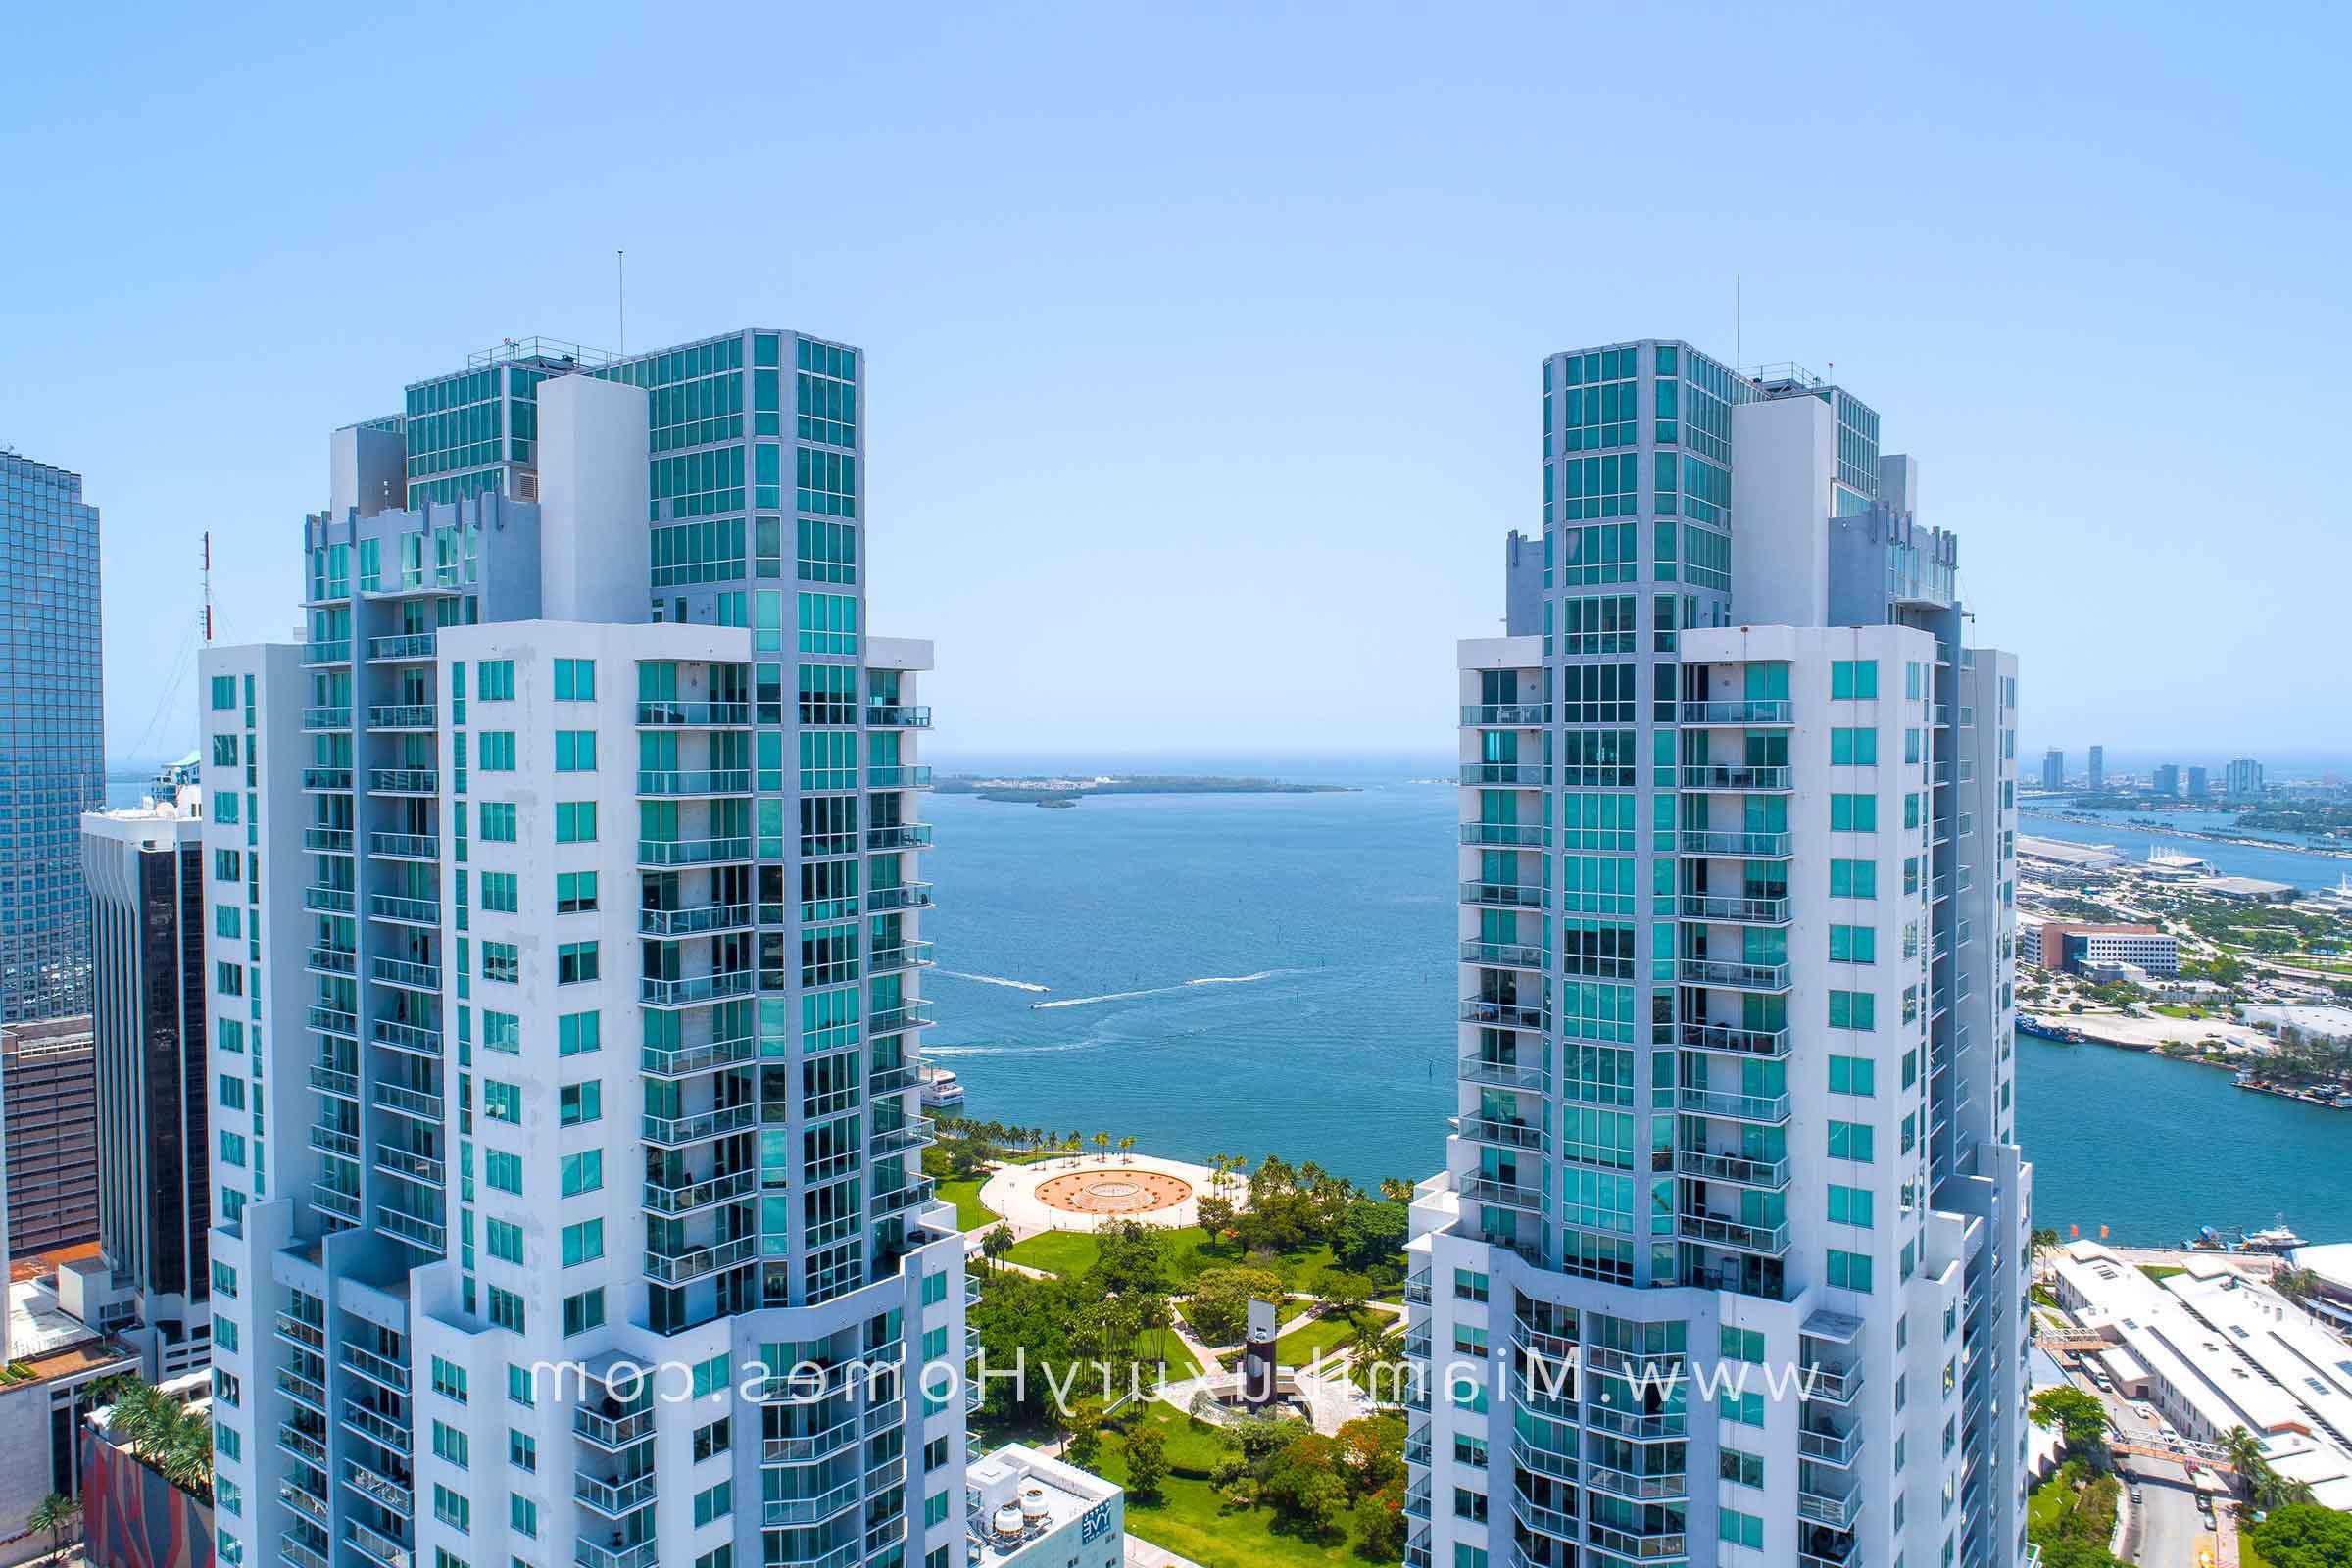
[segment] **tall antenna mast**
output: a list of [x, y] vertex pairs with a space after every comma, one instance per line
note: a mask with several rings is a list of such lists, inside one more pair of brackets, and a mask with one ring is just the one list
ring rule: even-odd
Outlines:
[[616, 249], [616, 274], [618, 305], [618, 323], [616, 351], [625, 355], [625, 249]]
[[206, 530], [203, 535], [202, 546], [203, 640], [208, 646], [213, 640], [213, 612], [211, 582], [211, 565], [210, 531]]

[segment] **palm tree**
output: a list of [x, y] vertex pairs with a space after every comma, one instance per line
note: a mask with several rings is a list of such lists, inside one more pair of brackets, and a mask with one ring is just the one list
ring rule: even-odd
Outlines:
[[1402, 1178], [1387, 1177], [1380, 1182], [1379, 1190], [1383, 1199], [1389, 1201], [1400, 1203], [1409, 1203], [1413, 1192], [1412, 1184]]
[[1008, 1227], [1001, 1222], [984, 1234], [981, 1249], [984, 1257], [993, 1268], [1009, 1252], [1014, 1245], [1014, 1238]]
[[62, 1494], [52, 1493], [43, 1497], [31, 1512], [27, 1522], [29, 1531], [48, 1530], [51, 1535], [53, 1554], [62, 1551], [64, 1534], [79, 1516], [79, 1506], [70, 1497]]
[[2240, 1488], [2251, 1497], [2257, 1473], [2268, 1469], [2262, 1455], [2260, 1442], [2243, 1425], [2232, 1428], [2221, 1438], [2220, 1444]]
[[1118, 1141], [1118, 1148], [1122, 1157], [1122, 1162], [1132, 1164], [1132, 1151], [1137, 1141], [1135, 1135], [1124, 1135]]
[[1094, 1142], [1100, 1161], [1107, 1162], [1107, 1152], [1112, 1141], [1111, 1136], [1107, 1131], [1098, 1131], [1094, 1136]]

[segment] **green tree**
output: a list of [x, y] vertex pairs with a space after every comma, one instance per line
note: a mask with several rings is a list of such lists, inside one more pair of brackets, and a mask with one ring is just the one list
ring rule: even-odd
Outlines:
[[1090, 1396], [1078, 1399], [1071, 1405], [1066, 1419], [1070, 1434], [1062, 1456], [1081, 1469], [1095, 1472], [1100, 1466], [1102, 1444], [1103, 1407], [1100, 1397]]
[[1367, 1494], [1356, 1503], [1351, 1517], [1357, 1554], [1368, 1561], [1393, 1564], [1402, 1558], [1406, 1538], [1406, 1516], [1403, 1509], [1405, 1485], [1400, 1478], [1377, 1492]]
[[2278, 1508], [2251, 1532], [2255, 1545], [2264, 1560], [2275, 1568], [2341, 1568], [2352, 1563], [2352, 1514], [2304, 1502], [2288, 1502]]
[[1288, 1440], [1265, 1463], [1259, 1491], [1261, 1498], [1286, 1518], [1318, 1535], [1332, 1532], [1350, 1501], [1346, 1478], [1341, 1473], [1337, 1446], [1333, 1440], [1308, 1430], [1297, 1430], [1287, 1435]]
[[1248, 1302], [1253, 1298], [1279, 1302], [1284, 1296], [1281, 1278], [1262, 1270], [1241, 1267], [1205, 1271], [1196, 1281], [1184, 1313], [1200, 1341], [1210, 1345], [1236, 1344], [1246, 1331]]
[[1319, 1277], [1318, 1294], [1327, 1312], [1353, 1323], [1365, 1309], [1374, 1292], [1373, 1281], [1361, 1275], [1341, 1270], [1327, 1270]]
[[1128, 1436], [1126, 1442], [1128, 1468], [1127, 1485], [1130, 1493], [1138, 1498], [1156, 1499], [1168, 1473], [1164, 1435], [1159, 1427], [1147, 1422], [1137, 1426]]
[[2034, 1394], [2029, 1404], [2030, 1417], [2037, 1427], [2058, 1430], [2067, 1454], [2102, 1467], [2108, 1457], [2104, 1439], [2110, 1424], [2104, 1404], [2096, 1396], [2071, 1387], [2050, 1387]]
[[28, 1529], [34, 1531], [46, 1530], [50, 1533], [52, 1554], [62, 1551], [65, 1532], [79, 1518], [79, 1507], [72, 1498], [62, 1494], [50, 1493], [36, 1504], [27, 1521]]
[[983, 1236], [981, 1251], [992, 1267], [1004, 1259], [1015, 1245], [1014, 1236], [1008, 1227], [1001, 1221]]
[[1342, 1217], [1332, 1243], [1336, 1262], [1351, 1270], [1373, 1276], [1387, 1271], [1393, 1277], [1401, 1276], [1403, 1248], [1409, 1237], [1409, 1209], [1402, 1203], [1388, 1200], [1359, 1200], [1350, 1203]]

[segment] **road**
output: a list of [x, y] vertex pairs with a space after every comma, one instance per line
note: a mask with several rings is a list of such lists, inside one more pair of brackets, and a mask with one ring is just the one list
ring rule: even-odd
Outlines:
[[[2124, 1501], [2125, 1528], [2120, 1556], [2144, 1568], [2212, 1568], [2214, 1541], [2198, 1510], [2195, 1486], [2181, 1463], [2132, 1454], [2119, 1462], [2119, 1472], [2127, 1488], [2137, 1487], [2142, 1496], [2138, 1505]], [[2112, 1395], [2102, 1395], [2080, 1371], [2069, 1374], [2076, 1387], [2101, 1397], [2114, 1424], [2116, 1436], [2124, 1441], [2163, 1446], [2168, 1430], [2142, 1417], [2132, 1403]]]

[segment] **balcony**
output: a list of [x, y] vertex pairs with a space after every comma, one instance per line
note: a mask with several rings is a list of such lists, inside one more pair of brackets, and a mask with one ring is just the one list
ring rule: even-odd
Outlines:
[[1550, 710], [1548, 704], [1537, 703], [1465, 705], [1461, 710], [1461, 723], [1464, 727], [1515, 729], [1541, 728], [1550, 723]]
[[573, 1560], [577, 1568], [655, 1568], [659, 1560], [657, 1542], [650, 1539], [633, 1545], [609, 1547], [585, 1538], [575, 1540]]
[[1804, 1363], [1799, 1370], [1799, 1390], [1801, 1397], [1842, 1406], [1850, 1404], [1862, 1387], [1863, 1375], [1861, 1366], [1839, 1367], [1824, 1363]]
[[1860, 1428], [1841, 1434], [1827, 1426], [1808, 1424], [1799, 1428], [1799, 1453], [1802, 1460], [1844, 1468], [1852, 1465], [1862, 1446], [1862, 1434]]
[[1548, 1090], [1550, 1080], [1548, 1071], [1541, 1065], [1530, 1065], [1493, 1060], [1477, 1054], [1460, 1057], [1457, 1078], [1460, 1082], [1490, 1087], [1544, 1092]]
[[638, 921], [640, 933], [656, 937], [676, 938], [747, 930], [753, 926], [753, 909], [749, 904], [697, 905], [679, 908], [640, 907]]
[[311, 886], [305, 888], [303, 900], [305, 908], [323, 913], [353, 913], [356, 908], [356, 892], [351, 889], [322, 886]]
[[401, 926], [433, 926], [440, 930], [440, 902], [435, 898], [408, 898], [399, 894], [369, 894], [367, 898], [367, 913], [373, 919], [385, 919]]
[[1539, 789], [1548, 787], [1551, 781], [1549, 767], [1540, 762], [1476, 762], [1462, 765], [1459, 774], [1461, 785], [1476, 787], [1509, 787]]
[[1687, 1472], [1678, 1471], [1642, 1474], [1592, 1464], [1585, 1471], [1586, 1483], [1593, 1489], [1624, 1498], [1642, 1502], [1654, 1502], [1688, 1499], [1690, 1492]]
[[717, 1176], [706, 1181], [676, 1186], [665, 1186], [649, 1181], [644, 1186], [640, 1206], [650, 1212], [673, 1216], [686, 1214], [717, 1204], [752, 1197], [758, 1188], [757, 1171], [745, 1170]]
[[573, 1429], [575, 1435], [597, 1447], [610, 1452], [620, 1452], [654, 1436], [654, 1413], [649, 1407], [615, 1415], [603, 1414], [593, 1409], [582, 1407], [574, 1410]]
[[415, 991], [438, 993], [441, 986], [441, 970], [437, 964], [391, 957], [377, 957], [371, 960], [370, 969], [372, 978], [381, 983]]
[[933, 769], [927, 765], [876, 765], [868, 769], [867, 788], [878, 790], [916, 789], [930, 789], [933, 782]]
[[405, 1394], [412, 1388], [409, 1369], [396, 1361], [355, 1344], [347, 1344], [341, 1349], [342, 1364], [395, 1393]]
[[651, 1472], [623, 1481], [609, 1481], [584, 1471], [575, 1471], [574, 1498], [589, 1510], [610, 1519], [618, 1520], [655, 1501], [657, 1479]]
[[857, 1442], [860, 1435], [860, 1423], [856, 1416], [815, 1433], [801, 1436], [763, 1439], [762, 1457], [766, 1463], [805, 1463], [832, 1456]]
[[1500, 968], [1545, 971], [1550, 967], [1550, 956], [1547, 949], [1535, 945], [1468, 940], [1459, 945], [1461, 962]]
[[[357, 1136], [327, 1125], [313, 1125], [308, 1130], [308, 1144], [323, 1152], [356, 1161], [359, 1157], [361, 1146]], [[355, 1078], [349, 1098], [358, 1099]], [[350, 1074], [340, 1074], [344, 1079], [352, 1079]]]
[[1788, 964], [1762, 965], [1725, 960], [1683, 957], [1677, 963], [1677, 978], [1681, 984], [1722, 989], [1772, 994], [1787, 992], [1790, 987], [1790, 968]]
[[1679, 835], [1680, 852], [1685, 855], [1769, 859], [1788, 858], [1793, 855], [1793, 835], [1788, 832], [1767, 832], [1684, 830]]
[[307, 791], [349, 792], [353, 787], [353, 770], [348, 766], [306, 767], [302, 773], [302, 788]]
[[300, 1404], [324, 1417], [326, 1413], [324, 1390], [318, 1381], [286, 1367], [282, 1367], [277, 1371], [276, 1382], [279, 1390]]
[[373, 1087], [371, 1098], [373, 1103], [380, 1107], [417, 1120], [438, 1124], [444, 1119], [444, 1100], [439, 1094], [428, 1093], [386, 1082], [378, 1082]]
[[302, 1431], [291, 1424], [281, 1424], [276, 1435], [277, 1446], [286, 1452], [321, 1470], [329, 1463], [326, 1446], [319, 1439]]
[[1548, 1026], [1548, 1010], [1538, 1006], [1527, 1006], [1515, 1003], [1470, 998], [1461, 1002], [1460, 1021], [1496, 1027], [1540, 1032]]
[[888, 705], [869, 705], [865, 711], [865, 723], [870, 728], [903, 729], [906, 728], [929, 729], [932, 723], [932, 712], [928, 706], [892, 704]]
[[871, 976], [932, 966], [933, 944], [926, 941], [912, 941], [875, 949], [868, 956], [867, 971]]
[[1679, 899], [1679, 913], [1685, 919], [1772, 926], [1788, 924], [1791, 914], [1790, 901], [1786, 897], [1764, 897], [1723, 896], [1685, 893]]
[[344, 1480], [346, 1484], [380, 1506], [404, 1517], [412, 1516], [415, 1504], [414, 1488], [400, 1483], [352, 1458], [346, 1458]]
[[368, 853], [376, 858], [407, 860], [435, 861], [439, 858], [439, 842], [436, 836], [405, 833], [370, 832]]
[[1477, 848], [1544, 849], [1550, 845], [1550, 828], [1538, 824], [1496, 823], [1480, 821], [1460, 823], [1460, 842], [1465, 846]]
[[325, 1093], [356, 1101], [360, 1098], [359, 1080], [355, 1073], [317, 1063], [308, 1069], [308, 1081], [312, 1087]]
[[1467, 881], [1460, 884], [1460, 903], [1468, 906], [1529, 910], [1548, 908], [1551, 903], [1550, 889], [1542, 886]]
[[1786, 1253], [1790, 1240], [1788, 1224], [1771, 1227], [1756, 1226], [1709, 1215], [1682, 1212], [1676, 1216], [1676, 1234], [1680, 1240], [1776, 1257]]
[[354, 846], [354, 834], [348, 829], [313, 826], [305, 829], [303, 838], [305, 850], [323, 853], [352, 854]]
[[1797, 1511], [1800, 1518], [1809, 1522], [1842, 1530], [1850, 1528], [1858, 1516], [1862, 1503], [1858, 1486], [1836, 1490], [1825, 1476], [1800, 1481]]
[[438, 793], [438, 771], [432, 768], [373, 768], [369, 774], [369, 789], [376, 794], [432, 797]]
[[677, 1285], [717, 1273], [750, 1260], [757, 1255], [760, 1243], [758, 1236], [748, 1236], [673, 1253], [648, 1250], [645, 1255], [645, 1273], [648, 1278], [664, 1285]]
[[752, 722], [752, 705], [747, 701], [656, 701], [638, 703], [636, 717], [637, 727], [660, 728], [673, 727], [694, 728], [749, 728]]
[[1540, 1215], [1548, 1213], [1548, 1199], [1543, 1190], [1485, 1176], [1472, 1174], [1461, 1178], [1456, 1186], [1461, 1199], [1490, 1206], [1507, 1208]]
[[1769, 1162], [1689, 1150], [1677, 1150], [1675, 1157], [1676, 1174], [1701, 1180], [1726, 1183], [1771, 1191], [1786, 1191], [1789, 1181], [1790, 1165], [1788, 1158]]
[[443, 1189], [446, 1184], [444, 1161], [405, 1150], [379, 1145], [375, 1151], [375, 1167], [389, 1174], [436, 1189]]
[[693, 798], [750, 794], [753, 790], [753, 774], [749, 769], [686, 770], [640, 770], [637, 775], [636, 795], [652, 798]]
[[1684, 1088], [1677, 1093], [1678, 1108], [1687, 1113], [1779, 1125], [1787, 1122], [1790, 1113], [1788, 1095], [1765, 1097]]
[[352, 727], [352, 707], [348, 704], [306, 707], [301, 713], [301, 728], [306, 731], [332, 731], [347, 730]]
[[390, 1537], [357, 1521], [348, 1521], [346, 1541], [365, 1557], [386, 1568], [413, 1568], [412, 1552]]
[[1719, 701], [1687, 701], [1681, 704], [1681, 722], [1686, 725], [1708, 726], [1786, 726], [1793, 723], [1793, 704], [1787, 700], [1723, 700]]
[[434, 631], [376, 636], [367, 641], [366, 656], [369, 662], [391, 662], [431, 661], [435, 657], [437, 636]]
[[1479, 1145], [1513, 1150], [1546, 1151], [1550, 1142], [1544, 1127], [1521, 1122], [1466, 1116], [1458, 1120], [1458, 1134], [1464, 1141]]
[[936, 1186], [930, 1178], [918, 1178], [906, 1186], [873, 1194], [871, 1200], [872, 1213], [878, 1217], [898, 1212], [931, 1201]]
[[641, 1068], [650, 1075], [667, 1078], [679, 1078], [749, 1062], [757, 1057], [759, 1048], [756, 1036], [744, 1035], [714, 1040], [700, 1045], [672, 1048], [641, 1047]]
[[357, 1014], [320, 1004], [314, 1004], [309, 1007], [306, 1017], [309, 1027], [315, 1030], [347, 1038], [356, 1043], [359, 1037]]
[[1681, 768], [1681, 785], [1688, 790], [1755, 793], [1784, 793], [1792, 789], [1792, 770], [1786, 766], [1757, 766], [1715, 764], [1686, 765]]
[[877, 852], [911, 850], [929, 847], [934, 843], [933, 824], [904, 822], [870, 827], [865, 831], [864, 840], [866, 851]]
[[368, 710], [368, 726], [372, 729], [397, 730], [434, 730], [437, 719], [435, 706], [428, 704], [371, 704]]
[[300, 662], [306, 664], [326, 664], [347, 663], [351, 661], [352, 645], [349, 638], [305, 642]]
[[868, 1078], [868, 1093], [877, 1096], [899, 1093], [915, 1088], [919, 1085], [919, 1069], [913, 1064], [899, 1063], [875, 1066]]
[[1651, 1563], [1688, 1558], [1687, 1536], [1678, 1532], [1640, 1534], [1617, 1530], [1594, 1522], [1587, 1522], [1587, 1540], [1589, 1544], [1607, 1554], [1639, 1563]]
[[872, 887], [865, 896], [865, 907], [869, 913], [887, 912], [891, 910], [928, 907], [932, 906], [932, 885], [921, 881]]
[[1673, 1027], [1672, 1036], [1677, 1045], [1690, 1049], [1770, 1059], [1780, 1059], [1788, 1056], [1791, 1038], [1789, 1029], [1754, 1030], [1726, 1025], [1686, 1023]]
[[669, 978], [640, 977], [640, 1001], [646, 1004], [661, 1007], [682, 1007], [702, 1004], [751, 994], [755, 983], [754, 971], [748, 968], [693, 977]]
[[881, 1158], [928, 1146], [936, 1141], [934, 1122], [926, 1118], [917, 1117], [902, 1125], [876, 1129], [868, 1139], [868, 1155], [872, 1158]]
[[1514, 1486], [1511, 1491], [1509, 1506], [1516, 1522], [1527, 1530], [1565, 1543], [1575, 1543], [1579, 1538], [1577, 1521], [1570, 1515], [1532, 1501]]
[[347, 1398], [341, 1404], [341, 1418], [344, 1426], [389, 1451], [406, 1455], [412, 1452], [413, 1438], [409, 1429], [358, 1400]]
[[860, 1493], [860, 1482], [853, 1478], [815, 1496], [766, 1499], [762, 1505], [762, 1525], [769, 1527], [812, 1525], [832, 1517], [857, 1503]]
[[352, 975], [356, 973], [357, 953], [349, 949], [333, 947], [313, 947], [306, 952], [306, 967], [315, 972], [338, 975]]
[[682, 840], [639, 839], [637, 849], [637, 862], [641, 867], [656, 868], [717, 864], [752, 860], [753, 856], [752, 840], [748, 837], [708, 837]]
[[379, 1207], [375, 1214], [374, 1228], [379, 1234], [424, 1250], [439, 1252], [445, 1250], [446, 1233], [444, 1225], [402, 1211]]
[[438, 1060], [442, 1053], [442, 1035], [438, 1029], [407, 1023], [393, 1018], [375, 1018], [370, 1021], [368, 1039], [374, 1044], [411, 1054]]
[[681, 1117], [661, 1117], [648, 1114], [643, 1117], [643, 1137], [649, 1142], [666, 1148], [680, 1148], [750, 1129], [758, 1123], [758, 1107], [754, 1104], [740, 1104]]

